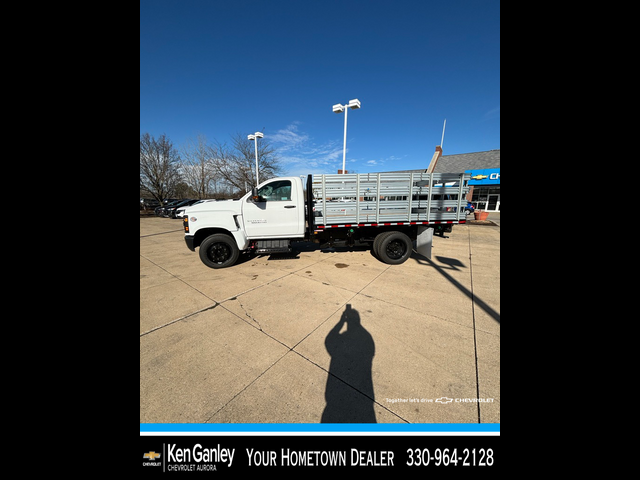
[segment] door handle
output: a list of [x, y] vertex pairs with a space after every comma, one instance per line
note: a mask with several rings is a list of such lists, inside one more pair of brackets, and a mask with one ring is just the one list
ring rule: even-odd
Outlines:
[[283, 207], [285, 208], [289, 208], [287, 209], [292, 208], [296, 208], [296, 206], [294, 205], [287, 205], [285, 206]]

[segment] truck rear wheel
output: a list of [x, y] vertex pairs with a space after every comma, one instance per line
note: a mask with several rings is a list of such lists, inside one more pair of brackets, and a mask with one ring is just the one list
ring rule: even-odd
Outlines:
[[385, 232], [381, 233], [376, 236], [372, 245], [372, 251], [375, 257], [379, 259], [380, 259], [378, 252], [379, 245], [381, 240], [390, 232]]
[[394, 233], [398, 233], [399, 232], [391, 231], [386, 231], [377, 235], [374, 240], [372, 247], [372, 251], [373, 251], [375, 257], [382, 261], [385, 261], [380, 257], [379, 250], [380, 244], [383, 240], [389, 236]]
[[239, 256], [239, 250], [234, 238], [224, 234], [215, 234], [209, 236], [201, 243], [199, 253], [200, 258], [205, 265], [215, 269], [228, 267], [234, 265]]
[[379, 235], [374, 242], [374, 252], [382, 262], [395, 265], [404, 263], [411, 255], [412, 251], [412, 241], [406, 234], [396, 231], [386, 232]]

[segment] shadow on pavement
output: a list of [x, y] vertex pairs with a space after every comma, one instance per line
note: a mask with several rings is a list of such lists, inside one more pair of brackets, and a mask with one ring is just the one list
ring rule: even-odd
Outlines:
[[[325, 339], [325, 345], [328, 352], [331, 356], [330, 368], [325, 391], [326, 406], [321, 418], [321, 423], [377, 423], [373, 405], [375, 400], [372, 376], [372, 361], [375, 354], [375, 345], [371, 334], [362, 326], [359, 312], [351, 307], [348, 303], [338, 323], [334, 326]], [[347, 329], [344, 333], [339, 333], [346, 323]]]
[[415, 251], [413, 251], [411, 258], [418, 262], [419, 264], [432, 266], [440, 274], [474, 302], [474, 304], [478, 306], [497, 322], [500, 323], [500, 314], [493, 309], [485, 302], [446, 272], [447, 269], [459, 271], [459, 266], [464, 266], [461, 262], [456, 259], [454, 259], [443, 257], [435, 257], [439, 262], [448, 266], [446, 267], [442, 267], [438, 265], [431, 260]]

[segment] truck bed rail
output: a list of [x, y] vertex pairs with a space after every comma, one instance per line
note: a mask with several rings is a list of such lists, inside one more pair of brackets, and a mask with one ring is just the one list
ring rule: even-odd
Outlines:
[[338, 224], [374, 224], [404, 222], [458, 222], [465, 219], [466, 195], [469, 191], [470, 173], [453, 174], [439, 173], [371, 173], [369, 174], [348, 174], [314, 175], [312, 186], [315, 205], [314, 212], [315, 225], [320, 228]]

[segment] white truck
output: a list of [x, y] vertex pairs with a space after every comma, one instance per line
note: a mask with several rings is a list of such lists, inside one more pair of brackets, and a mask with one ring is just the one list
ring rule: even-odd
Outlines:
[[401, 264], [411, 256], [414, 240], [418, 252], [430, 258], [432, 236], [434, 232], [441, 234], [452, 231], [452, 224], [465, 224], [465, 197], [469, 190], [470, 174], [404, 173], [371, 173], [360, 174], [308, 175], [305, 188], [301, 177], [283, 177], [267, 180], [240, 199], [201, 203], [188, 208], [183, 218], [186, 245], [192, 251], [199, 247], [199, 256], [203, 263], [212, 268], [224, 268], [234, 265], [242, 252], [261, 254], [292, 252], [292, 243], [310, 241], [321, 244], [354, 246], [369, 245], [378, 259], [387, 264]]

